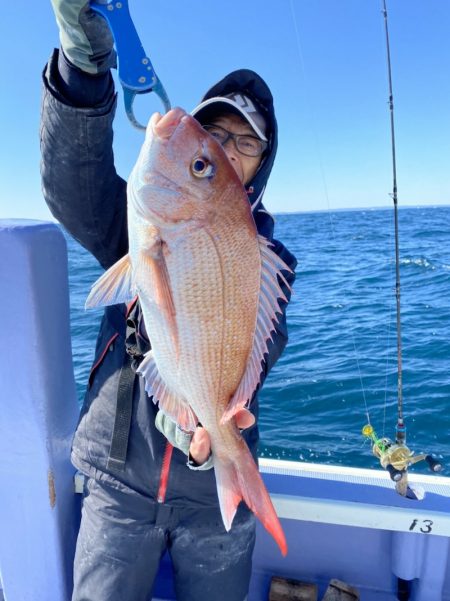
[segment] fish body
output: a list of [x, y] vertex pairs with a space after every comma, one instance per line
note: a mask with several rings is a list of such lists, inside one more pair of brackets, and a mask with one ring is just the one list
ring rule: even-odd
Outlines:
[[277, 299], [284, 298], [277, 277], [287, 266], [270, 249], [269, 243], [258, 235], [244, 188], [220, 145], [195, 120], [180, 109], [174, 109], [162, 117], [157, 113], [150, 119], [144, 144], [128, 183], [128, 211], [129, 253], [100, 278], [91, 291], [87, 305], [111, 304], [128, 300], [138, 294], [152, 349], [140, 364], [139, 373], [144, 377], [146, 390], [163, 411], [187, 431], [194, 431], [200, 421], [210, 436], [220, 506], [225, 528], [229, 530], [240, 501], [244, 500], [276, 540], [284, 555], [287, 551], [285, 538], [269, 496], [250, 452], [235, 423], [234, 414], [247, 404], [259, 383], [263, 359], [279, 308]]

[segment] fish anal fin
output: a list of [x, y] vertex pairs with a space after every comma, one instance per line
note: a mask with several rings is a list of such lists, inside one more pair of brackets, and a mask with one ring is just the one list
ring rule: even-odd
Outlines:
[[258, 310], [252, 349], [242, 378], [221, 419], [221, 424], [225, 424], [229, 420], [241, 409], [249, 403], [260, 381], [264, 356], [268, 350], [268, 344], [272, 337], [281, 314], [280, 300], [287, 300], [279, 282], [278, 277], [289, 287], [281, 270], [291, 271], [289, 267], [271, 250], [269, 241], [262, 236], [258, 236], [261, 255], [261, 278]]
[[158, 404], [160, 410], [178, 424], [180, 428], [186, 431], [195, 431], [198, 421], [194, 413], [188, 403], [182, 398], [174, 393], [163, 380], [158, 370], [152, 351], [149, 351], [145, 356], [137, 371], [138, 374], [143, 376], [145, 383], [145, 389], [149, 396], [153, 397], [153, 402]]
[[103, 274], [93, 285], [86, 301], [85, 308], [91, 308], [129, 302], [135, 297], [136, 293], [133, 289], [131, 264], [127, 253]]

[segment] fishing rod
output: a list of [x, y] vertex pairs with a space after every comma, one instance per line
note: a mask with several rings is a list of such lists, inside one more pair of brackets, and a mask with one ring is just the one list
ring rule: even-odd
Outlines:
[[396, 280], [395, 284], [396, 306], [397, 352], [397, 418], [395, 442], [385, 437], [379, 439], [370, 423], [365, 426], [362, 431], [365, 436], [371, 439], [373, 443], [372, 450], [374, 455], [380, 460], [380, 464], [389, 472], [391, 478], [396, 484], [396, 491], [403, 496], [411, 496], [411, 491], [408, 486], [408, 466], [423, 460], [426, 461], [431, 471], [437, 472], [443, 469], [441, 463], [430, 454], [415, 455], [406, 445], [406, 429], [404, 421], [402, 379], [402, 338], [401, 334], [400, 273], [399, 233], [398, 220], [398, 200], [397, 181], [393, 91], [389, 33], [386, 0], [382, 0], [382, 11], [384, 22], [389, 95], [390, 126], [393, 186], [391, 195], [393, 200], [394, 210], [395, 250], [395, 266]]

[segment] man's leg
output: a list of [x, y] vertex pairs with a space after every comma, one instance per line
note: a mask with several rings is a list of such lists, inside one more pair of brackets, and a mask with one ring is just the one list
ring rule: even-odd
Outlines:
[[198, 601], [202, 599], [213, 601], [246, 601], [251, 573], [252, 557], [255, 540], [255, 519], [252, 513], [241, 503], [229, 532], [225, 531], [219, 509], [196, 509], [182, 512], [177, 527], [171, 532], [169, 551], [171, 555], [174, 569], [175, 585], [178, 601]]
[[87, 484], [87, 489], [83, 504], [81, 524], [77, 544], [74, 566], [74, 589], [72, 601], [148, 601], [162, 554], [167, 546], [164, 529], [155, 527], [155, 504], [144, 497], [119, 491], [90, 479]]

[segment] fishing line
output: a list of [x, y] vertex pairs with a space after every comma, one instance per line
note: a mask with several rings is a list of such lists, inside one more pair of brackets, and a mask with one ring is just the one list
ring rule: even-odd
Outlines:
[[[387, 326], [387, 348], [386, 357], [385, 376], [384, 399], [383, 413], [382, 430], [382, 437], [384, 438], [385, 434], [386, 420], [386, 413], [388, 402], [388, 391], [389, 369], [390, 361], [391, 357], [390, 353], [391, 339], [391, 334], [392, 316], [394, 303], [393, 302], [393, 298], [394, 297], [390, 296], [389, 305], [388, 321]], [[392, 233], [390, 229], [389, 239], [389, 243], [392, 244]], [[391, 271], [390, 275], [392, 275], [392, 267], [390, 271]]]
[[[327, 211], [329, 219], [332, 238], [335, 244], [337, 240], [333, 222], [327, 184], [323, 164], [318, 137], [315, 114], [313, 110], [308, 91], [305, 63], [304, 61], [299, 30], [294, 8], [293, 0], [290, 0], [291, 13], [293, 21], [298, 55], [305, 84], [305, 96], [309, 111], [312, 117], [313, 132], [315, 140], [316, 150], [319, 162], [319, 166], [327, 207]], [[357, 367], [361, 390], [365, 408], [366, 416], [368, 424], [371, 424], [370, 416], [358, 354], [355, 338], [351, 327], [350, 331], [353, 347], [354, 356]], [[350, 304], [344, 286], [344, 301], [347, 307]]]
[[387, 345], [387, 351], [385, 373], [384, 405], [383, 410], [382, 433], [382, 438], [386, 437], [385, 436], [386, 416], [387, 402], [388, 383], [389, 371], [389, 363], [390, 355], [389, 357], [390, 339], [391, 328], [392, 314], [392, 310], [393, 306], [392, 301], [389, 304], [389, 317], [388, 322]]

